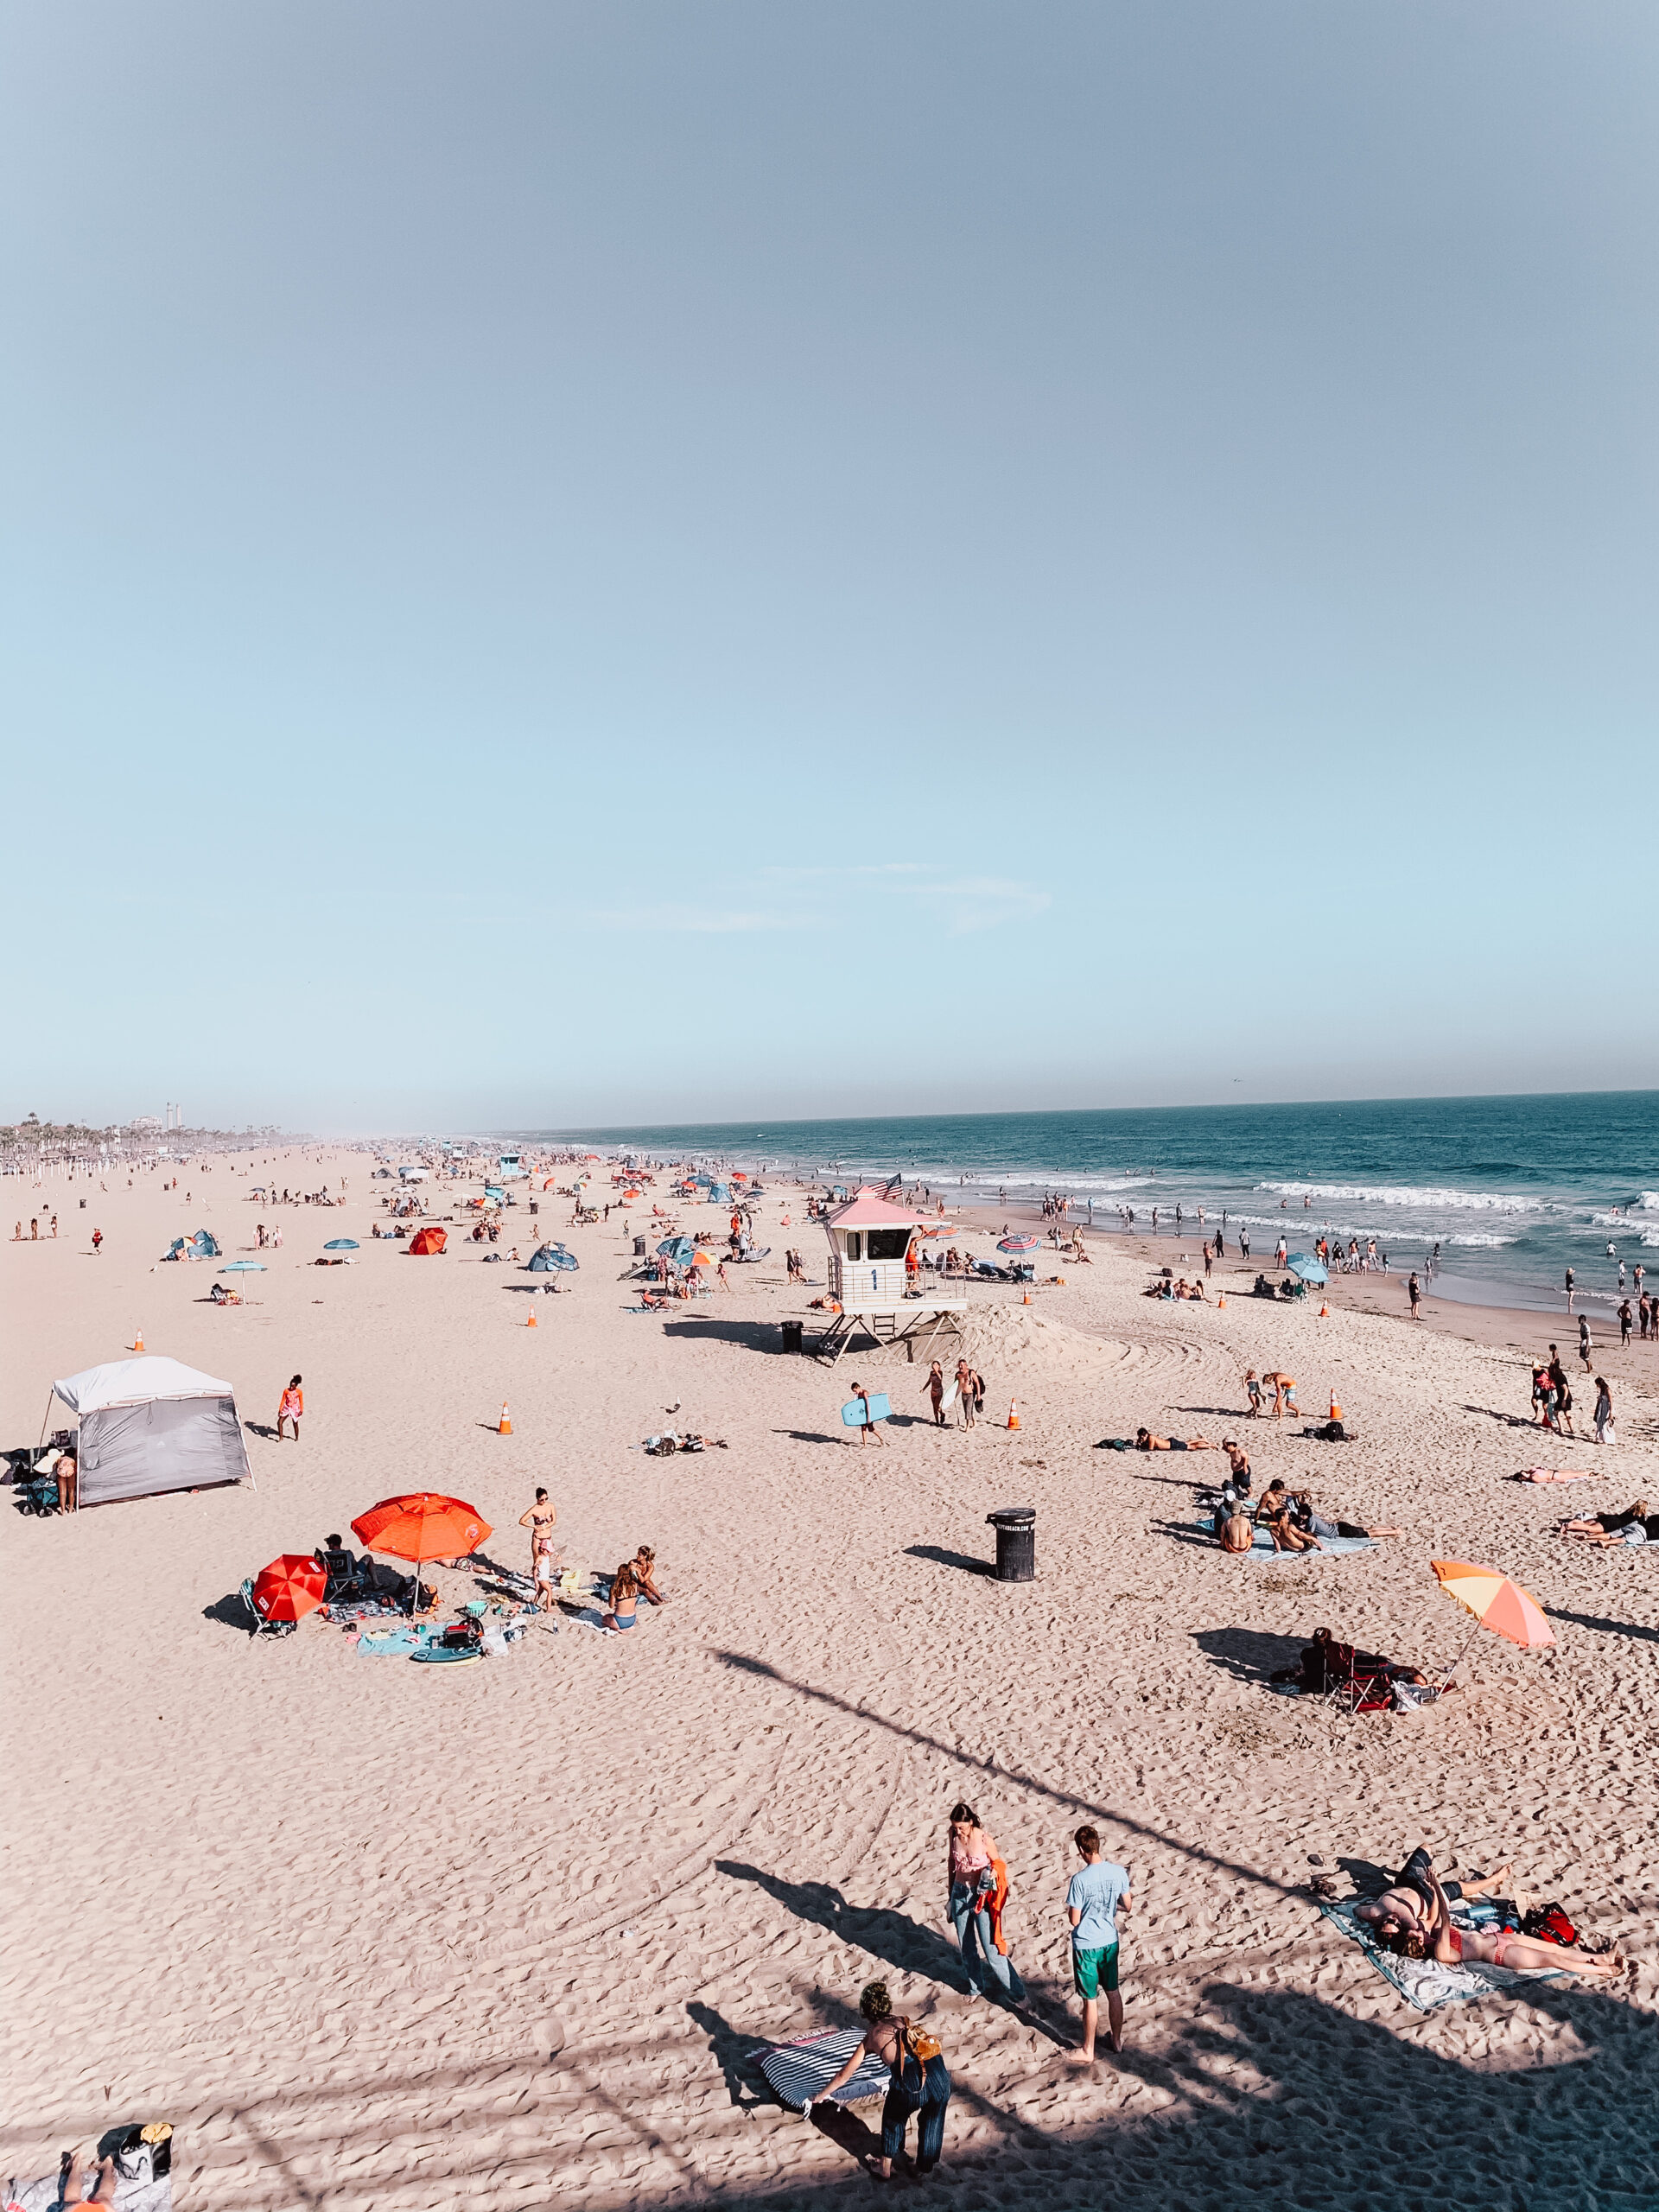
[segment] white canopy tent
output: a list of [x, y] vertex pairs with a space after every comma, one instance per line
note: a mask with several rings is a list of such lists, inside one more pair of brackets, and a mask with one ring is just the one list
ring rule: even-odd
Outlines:
[[251, 1479], [232, 1386], [162, 1356], [145, 1356], [97, 1366], [54, 1383], [54, 1395], [79, 1417], [78, 1499], [82, 1506]]

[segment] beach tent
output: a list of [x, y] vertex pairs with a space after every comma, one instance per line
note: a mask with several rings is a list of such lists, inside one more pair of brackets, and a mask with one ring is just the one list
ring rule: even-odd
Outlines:
[[442, 1255], [446, 1249], [447, 1233], [443, 1228], [435, 1225], [426, 1225], [418, 1230], [410, 1240], [408, 1249], [410, 1255]]
[[397, 1172], [398, 1175], [404, 1181], [416, 1182], [428, 1179], [429, 1172], [426, 1168], [417, 1166], [399, 1166]]
[[200, 1259], [221, 1256], [221, 1247], [211, 1233], [199, 1229], [192, 1236], [174, 1238], [170, 1245], [167, 1257], [170, 1259]]
[[54, 1383], [54, 1394], [79, 1417], [79, 1497], [82, 1505], [232, 1483], [251, 1478], [232, 1386], [162, 1356], [145, 1356], [98, 1366]]
[[579, 1261], [560, 1243], [543, 1244], [532, 1254], [527, 1264], [527, 1271], [542, 1273], [577, 1270]]

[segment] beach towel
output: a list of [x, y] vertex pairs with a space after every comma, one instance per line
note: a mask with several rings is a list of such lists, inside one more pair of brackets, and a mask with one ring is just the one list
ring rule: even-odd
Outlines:
[[[1251, 1550], [1247, 1554], [1230, 1554], [1260, 1562], [1264, 1558], [1285, 1560], [1311, 1559], [1367, 1552], [1377, 1549], [1376, 1540], [1369, 1538], [1319, 1537], [1319, 1552], [1281, 1552], [1275, 1550], [1270, 1534], [1264, 1527], [1255, 1530]], [[1193, 1524], [1208, 1535], [1214, 1537], [1213, 1519], [1208, 1516]]]
[[[118, 2170], [113, 2202], [117, 2212], [172, 2212], [172, 2179], [170, 2172], [154, 2177], [150, 2171], [148, 2146], [135, 2153], [120, 2153], [120, 2164], [134, 2169], [130, 2176]], [[44, 2178], [27, 2180], [13, 2178], [7, 2184], [3, 2212], [56, 2212], [60, 2202], [59, 2177], [54, 2173]]]
[[368, 1656], [404, 1656], [423, 1648], [429, 1640], [429, 1632], [417, 1626], [408, 1626], [381, 1632], [365, 1632], [357, 1639], [357, 1651]]
[[[809, 2098], [817, 2099], [862, 2038], [860, 2030], [849, 2029], [802, 2037], [790, 2044], [772, 2046], [760, 2056], [760, 2070], [783, 2102], [797, 2108]], [[890, 2082], [889, 2068], [877, 2057], [868, 2054], [849, 2082], [836, 2092], [832, 2102], [848, 2104], [885, 2094]]]
[[[1428, 2013], [1454, 2003], [1473, 2000], [1515, 1990], [1529, 1982], [1561, 1977], [1561, 1969], [1546, 1968], [1523, 1971], [1469, 1961], [1446, 1966], [1433, 1960], [1415, 1961], [1403, 1958], [1377, 1944], [1363, 1923], [1354, 1918], [1355, 1907], [1365, 1900], [1355, 1898], [1335, 1904], [1320, 1903], [1319, 1910], [1341, 1931], [1359, 1945], [1377, 1971], [1417, 2010]], [[1452, 1924], [1464, 1929], [1495, 1925], [1497, 1916], [1491, 1908], [1452, 1906]]]

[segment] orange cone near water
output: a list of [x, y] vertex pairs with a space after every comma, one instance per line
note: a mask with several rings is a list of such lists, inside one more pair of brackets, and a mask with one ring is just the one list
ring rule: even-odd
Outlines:
[[1015, 1401], [1011, 1398], [1007, 1426], [1011, 1432], [1020, 1430], [1020, 1424], [1017, 1412]]
[[498, 1430], [498, 1433], [503, 1435], [510, 1435], [513, 1433], [507, 1403], [504, 1401], [501, 1410]]

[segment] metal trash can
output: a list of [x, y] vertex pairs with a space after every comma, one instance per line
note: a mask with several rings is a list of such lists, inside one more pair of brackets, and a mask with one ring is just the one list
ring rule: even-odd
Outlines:
[[798, 1320], [785, 1320], [781, 1323], [781, 1351], [785, 1353], [801, 1353], [803, 1349], [803, 1324]]
[[634, 1236], [632, 1242], [633, 1256], [639, 1257], [645, 1256], [646, 1252], [646, 1239], [643, 1235]]
[[1027, 1582], [1035, 1579], [1034, 1535], [1035, 1508], [1026, 1506], [996, 1510], [987, 1516], [987, 1522], [996, 1529], [995, 1580], [1007, 1582]]
[[539, 1208], [538, 1201], [532, 1199], [529, 1205], [529, 1211], [531, 1216], [538, 1215]]

